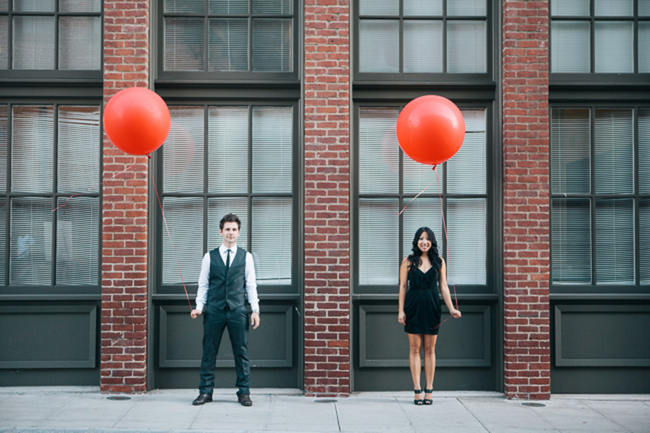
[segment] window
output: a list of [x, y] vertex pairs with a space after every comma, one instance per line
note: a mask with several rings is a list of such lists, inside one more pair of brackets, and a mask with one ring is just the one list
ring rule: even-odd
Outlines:
[[358, 41], [358, 71], [362, 73], [464, 73], [483, 74], [488, 72], [488, 36], [487, 5], [485, 0], [468, 0], [460, 1], [438, 0], [429, 1], [415, 0], [359, 0]]
[[[487, 163], [486, 109], [480, 108], [462, 109], [466, 125], [465, 140], [459, 152], [444, 164], [436, 168], [441, 184], [441, 204], [435, 173], [427, 166], [414, 162], [402, 153], [395, 134], [395, 124], [401, 108], [395, 107], [376, 107], [360, 106], [359, 113], [358, 199], [359, 205], [358, 228], [358, 286], [390, 285], [392, 290], [398, 282], [398, 269], [401, 259], [410, 253], [414, 233], [421, 225], [427, 225], [434, 231], [439, 245], [439, 253], [450, 262], [448, 277], [451, 284], [486, 285], [488, 204], [486, 167]], [[449, 249], [446, 245], [441, 212], [445, 213], [449, 242]], [[429, 184], [429, 188], [414, 201], [409, 201]], [[406, 203], [408, 208], [399, 217], [399, 212]]]
[[579, 107], [555, 107], [551, 109], [552, 237], [552, 282], [558, 284], [650, 284], [650, 162], [650, 111], [647, 107], [629, 106], [620, 107], [583, 106]]
[[551, 0], [551, 72], [556, 73], [650, 73], [650, 2], [643, 0]]
[[0, 69], [9, 70], [101, 70], [102, 36], [101, 8], [103, 3], [99, 0], [20, 0], [8, 1], [0, 2]]
[[236, 213], [242, 221], [241, 234], [238, 244], [254, 254], [258, 285], [290, 285], [292, 281], [294, 190], [293, 160], [295, 135], [294, 128], [295, 107], [291, 105], [236, 105], [228, 106], [206, 105], [183, 106], [171, 106], [172, 125], [169, 137], [162, 147], [163, 189], [162, 200], [167, 224], [173, 236], [174, 245], [170, 245], [169, 237], [164, 234], [162, 244], [162, 285], [176, 285], [181, 283], [180, 270], [185, 282], [195, 282], [198, 277], [203, 253], [220, 246], [219, 221], [228, 212]]
[[58, 286], [98, 285], [99, 211], [99, 176], [101, 135], [99, 122], [100, 106], [60, 105], [11, 105], [0, 105], [0, 264], [0, 281], [1, 285]]
[[294, 71], [294, 32], [295, 24], [293, 0], [163, 0], [162, 29], [162, 72], [273, 72], [288, 73]]

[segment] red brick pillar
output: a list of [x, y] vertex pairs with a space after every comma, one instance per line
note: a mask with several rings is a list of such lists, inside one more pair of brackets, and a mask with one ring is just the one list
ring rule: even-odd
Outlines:
[[549, 187], [549, 121], [548, 104], [549, 32], [548, 1], [503, 0], [503, 124], [504, 196], [504, 388], [507, 398], [548, 399], [550, 394], [549, 280], [550, 276]]
[[350, 47], [349, 20], [350, 6], [348, 0], [304, 0], [305, 32], [304, 99], [305, 121], [304, 125], [305, 203], [304, 215], [305, 245], [304, 306], [305, 346], [304, 387], [307, 395], [329, 396], [346, 395], [350, 393], [350, 237], [349, 191], [350, 143]]
[[[100, 383], [102, 392], [119, 392], [130, 393], [146, 391], [147, 265], [147, 216], [148, 160], [146, 156], [132, 156], [116, 148], [104, 134], [103, 169], [102, 256], [101, 354]], [[104, 105], [116, 93], [124, 87], [148, 87], [149, 25], [149, 0], [104, 0]]]

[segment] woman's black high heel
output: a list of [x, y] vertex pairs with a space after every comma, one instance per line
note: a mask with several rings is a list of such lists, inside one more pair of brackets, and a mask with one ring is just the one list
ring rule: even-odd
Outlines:
[[[414, 404], [417, 405], [421, 405], [425, 404], [423, 399], [420, 399], [414, 398]], [[416, 394], [420, 394], [422, 393], [422, 389], [414, 389], [414, 393]]]
[[[431, 405], [433, 404], [433, 400], [431, 399], [424, 398], [422, 401], [424, 405]], [[427, 393], [431, 394], [433, 391], [433, 389], [425, 389], [424, 392]]]

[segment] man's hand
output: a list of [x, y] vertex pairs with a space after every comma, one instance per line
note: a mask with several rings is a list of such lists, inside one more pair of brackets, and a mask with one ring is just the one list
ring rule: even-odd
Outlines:
[[257, 329], [259, 327], [260, 323], [260, 319], [259, 312], [252, 312], [250, 318], [250, 323], [253, 329]]
[[191, 318], [194, 319], [201, 315], [202, 313], [202, 312], [196, 309], [193, 309], [191, 312]]

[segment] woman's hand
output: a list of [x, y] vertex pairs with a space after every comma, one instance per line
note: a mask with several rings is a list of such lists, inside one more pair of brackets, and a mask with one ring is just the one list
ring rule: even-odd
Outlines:
[[461, 318], [462, 316], [460, 310], [453, 308], [452, 308], [450, 312], [450, 315], [455, 319]]
[[400, 311], [398, 314], [398, 322], [403, 325], [407, 324], [406, 323], [406, 320], [404, 311]]

